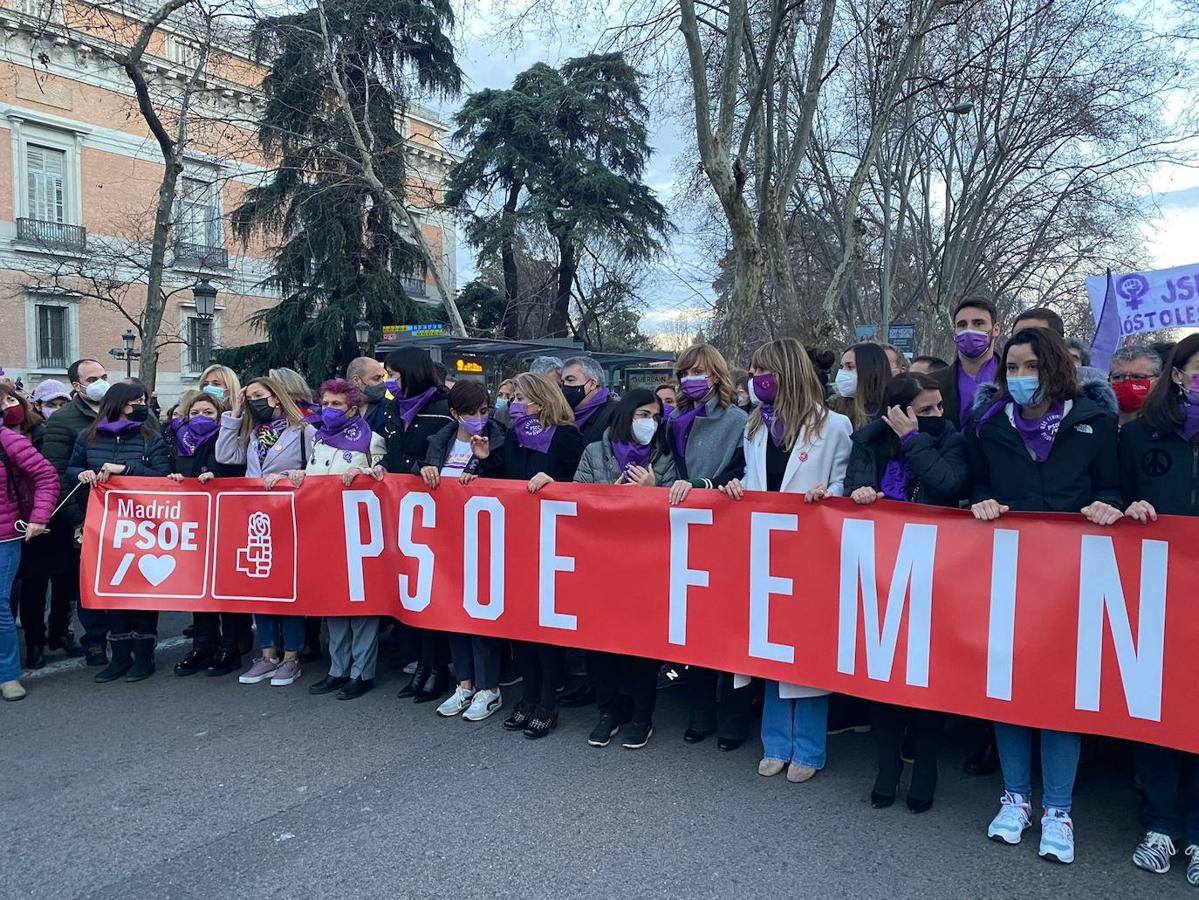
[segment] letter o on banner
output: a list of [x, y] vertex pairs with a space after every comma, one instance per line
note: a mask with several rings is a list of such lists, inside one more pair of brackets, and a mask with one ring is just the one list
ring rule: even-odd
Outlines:
[[[468, 615], [475, 619], [495, 621], [503, 614], [505, 602], [505, 548], [504, 544], [505, 526], [505, 508], [498, 497], [474, 496], [464, 506], [463, 561], [463, 606]], [[479, 600], [480, 573], [479, 568], [479, 520], [482, 513], [487, 515], [489, 526], [490, 567], [488, 573], [488, 601], [484, 606]]]

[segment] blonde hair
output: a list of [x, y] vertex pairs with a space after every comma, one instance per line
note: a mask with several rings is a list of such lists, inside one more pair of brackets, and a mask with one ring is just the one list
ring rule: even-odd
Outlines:
[[267, 376], [281, 388], [284, 393], [294, 401], [309, 403], [314, 402], [314, 396], [311, 388], [300, 373], [290, 368], [281, 367], [270, 369]]
[[540, 406], [539, 421], [543, 427], [574, 424], [574, 414], [557, 383], [549, 377], [526, 372], [515, 376], [513, 380], [516, 390], [530, 402]]
[[206, 378], [215, 373], [221, 377], [225, 384], [227, 401], [231, 401], [241, 390], [240, 380], [237, 374], [230, 368], [224, 365], [214, 364], [207, 367], [200, 375], [199, 383], [203, 385]]
[[[777, 394], [773, 405], [776, 412], [776, 421], [783, 426], [783, 448], [790, 451], [802, 436], [811, 439], [818, 438], [829, 413], [823, 402], [823, 390], [806, 350], [799, 341], [793, 338], [784, 338], [767, 343], [756, 350], [751, 358], [751, 368], [760, 372], [774, 373], [777, 385]], [[747, 433], [751, 437], [764, 425], [760, 409], [755, 407], [748, 422]]]
[[[304, 415], [280, 382], [269, 376], [251, 379], [244, 387], [248, 388], [256, 384], [261, 386], [272, 394], [279, 403], [281, 413], [288, 423], [289, 428], [300, 427], [304, 426]], [[256, 423], [249, 409], [244, 409], [240, 438], [243, 444], [248, 446], [252, 432]], [[246, 404], [250, 403], [247, 397]]]
[[[714, 346], [705, 343], [691, 346], [682, 352], [675, 362], [674, 371], [676, 380], [681, 386], [682, 379], [691, 368], [701, 365], [713, 381], [719, 405], [724, 408], [733, 405], [736, 394], [728, 366], [723, 356]], [[677, 407], [687, 411], [696, 404], [685, 393], [681, 391], [676, 400]]]
[[186, 422], [190, 416], [192, 408], [197, 402], [207, 402], [217, 410], [218, 417], [230, 407], [227, 403], [206, 392], [198, 391], [188, 391], [181, 399], [177, 407], [179, 417]]

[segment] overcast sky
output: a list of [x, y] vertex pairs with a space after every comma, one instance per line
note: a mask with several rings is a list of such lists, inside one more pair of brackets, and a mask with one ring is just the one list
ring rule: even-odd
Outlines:
[[[670, 209], [679, 231], [671, 241], [669, 253], [650, 278], [646, 296], [649, 306], [642, 320], [642, 330], [652, 334], [672, 331], [680, 317], [686, 318], [712, 296], [713, 263], [672, 203], [675, 193], [676, 161], [684, 146], [680, 130], [688, 125], [657, 110], [649, 122], [650, 141], [654, 151], [645, 180]], [[500, 17], [492, 12], [496, 0], [465, 0], [459, 8], [458, 54], [466, 79], [464, 94], [486, 88], [509, 88], [514, 76], [540, 60], [555, 66], [565, 59], [592, 51], [600, 30], [587, 21], [560, 22], [557, 29], [526, 26], [516, 40], [495, 34]], [[1199, 262], [1199, 171], [1173, 165], [1154, 172], [1147, 186], [1146, 202], [1151, 208], [1150, 221], [1144, 229], [1147, 254], [1155, 267], [1162, 268]], [[462, 243], [458, 249], [458, 281], [461, 286], [475, 274], [474, 253]], [[456, 105], [441, 110], [448, 118]]]

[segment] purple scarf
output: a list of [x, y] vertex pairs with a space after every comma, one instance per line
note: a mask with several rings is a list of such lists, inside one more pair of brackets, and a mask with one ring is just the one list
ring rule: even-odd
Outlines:
[[776, 447], [782, 449], [785, 432], [785, 428], [781, 420], [777, 418], [773, 404], [762, 402], [758, 407], [763, 423], [766, 427], [770, 438]]
[[1178, 432], [1186, 441], [1191, 442], [1199, 432], [1199, 405], [1185, 402], [1182, 405], [1182, 411], [1184, 419], [1183, 423]]
[[395, 400], [405, 431], [410, 427], [419, 413], [429, 402], [437, 392], [437, 387], [433, 386], [420, 394], [412, 397], [405, 397]]
[[623, 474], [631, 464], [643, 467], [647, 466], [650, 461], [652, 446], [648, 445], [632, 444], [619, 441], [611, 441], [611, 447]]
[[350, 453], [357, 452], [368, 453], [372, 438], [372, 433], [366, 422], [361, 415], [355, 415], [338, 428], [332, 429], [321, 423], [317, 429], [314, 443], [324, 444], [346, 452], [348, 462]]
[[143, 423], [128, 419], [123, 419], [114, 422], [105, 420], [98, 423], [96, 428], [100, 431], [115, 435], [120, 435], [130, 432], [140, 430]]
[[177, 455], [183, 457], [191, 457], [202, 447], [215, 438], [218, 430], [218, 422], [196, 414], [185, 423], [181, 423], [177, 418], [172, 421]]
[[1044, 415], [1036, 419], [1024, 419], [1019, 404], [1013, 404], [1014, 412], [1012, 417], [1017, 431], [1030, 455], [1040, 464], [1046, 460], [1050, 452], [1064, 414], [1064, 403], [1059, 401], [1049, 408]]
[[526, 414], [522, 416], [512, 415], [513, 428], [519, 445], [531, 451], [543, 453], [547, 452], [557, 426], [542, 427], [537, 415]]
[[880, 491], [889, 499], [904, 501], [910, 500], [909, 487], [913, 477], [913, 473], [906, 459], [906, 449], [918, 432], [911, 432], [900, 439], [900, 455], [887, 463], [880, 484]]
[[706, 402], [701, 402], [687, 410], [676, 407], [671, 416], [668, 423], [668, 431], [673, 441], [675, 450], [680, 458], [685, 458], [685, 451], [690, 432], [697, 417], [706, 416]]
[[608, 388], [599, 388], [590, 399], [586, 400], [574, 411], [575, 424], [581, 430], [585, 425], [608, 400], [610, 395]]

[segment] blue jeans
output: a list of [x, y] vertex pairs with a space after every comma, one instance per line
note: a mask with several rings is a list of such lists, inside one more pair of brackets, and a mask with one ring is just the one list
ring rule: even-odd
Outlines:
[[[1068, 813], [1071, 809], [1073, 788], [1079, 761], [1081, 742], [1079, 734], [1040, 730], [1043, 805], [1047, 808], [1059, 809]], [[1021, 794], [1027, 801], [1032, 795], [1032, 742], [1034, 730], [1027, 727], [995, 723], [996, 740], [1006, 792]]]
[[305, 620], [303, 616], [280, 615], [254, 613], [260, 648], [286, 652], [299, 652], [303, 647], [305, 639]]
[[795, 699], [780, 699], [778, 682], [768, 681], [766, 685], [761, 730], [765, 757], [821, 770], [826, 765], [826, 745], [829, 699], [829, 695]]
[[22, 543], [20, 539], [0, 542], [0, 625], [0, 682], [17, 680], [21, 673], [16, 626], [9, 598], [21, 558]]

